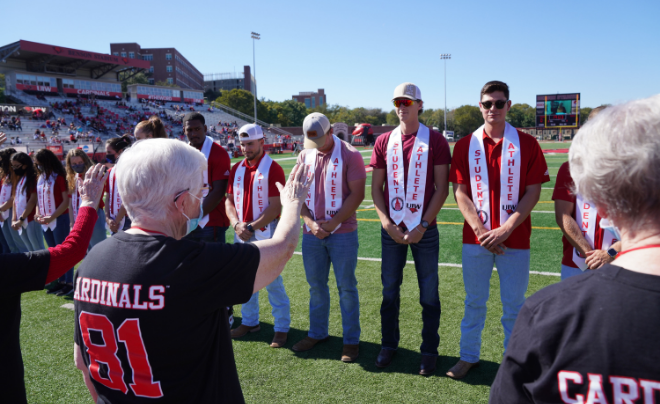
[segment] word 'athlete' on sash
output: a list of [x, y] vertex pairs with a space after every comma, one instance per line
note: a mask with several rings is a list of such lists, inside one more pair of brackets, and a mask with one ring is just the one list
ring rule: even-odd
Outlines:
[[[342, 142], [333, 134], [334, 146], [330, 161], [326, 170], [324, 187], [325, 195], [325, 220], [330, 220], [340, 209], [343, 203], [343, 162], [341, 154]], [[312, 149], [306, 153], [304, 163], [308, 168], [311, 180], [310, 186], [305, 203], [313, 219], [317, 221], [320, 216], [315, 214], [315, 203], [316, 185], [315, 181], [316, 165], [318, 150]], [[332, 233], [336, 232], [342, 226], [339, 224]], [[307, 230], [311, 231], [310, 227], [306, 226]]]
[[[269, 205], [268, 198], [269, 189], [268, 184], [269, 173], [273, 160], [265, 153], [255, 173], [251, 191], [252, 203], [251, 202], [253, 220], [257, 220]], [[236, 172], [233, 185], [234, 199], [234, 203], [239, 220], [245, 221], [244, 210], [244, 187], [247, 158], [239, 166]], [[255, 238], [258, 240], [265, 240], [271, 238], [271, 223], [260, 229], [255, 229]], [[238, 241], [242, 243], [245, 242], [239, 238]]]

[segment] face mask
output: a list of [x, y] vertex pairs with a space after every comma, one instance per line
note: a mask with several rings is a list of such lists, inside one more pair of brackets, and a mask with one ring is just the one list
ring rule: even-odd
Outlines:
[[20, 177], [24, 175], [25, 173], [25, 169], [21, 167], [22, 168], [16, 169], [14, 169], [14, 173], [18, 176]]
[[198, 227], [199, 223], [202, 219], [204, 216], [202, 200], [194, 195], [190, 194], [192, 196], [200, 201], [200, 210], [199, 217], [194, 219], [190, 219], [186, 214], [182, 212], [183, 214], [187, 219], [187, 231], [186, 235], [190, 234], [193, 231]]
[[601, 228], [601, 229], [609, 231], [615, 236], [618, 241], [621, 241], [621, 236], [617, 227], [611, 222], [607, 219], [601, 219], [600, 223], [599, 224]]
[[71, 167], [75, 173], [81, 174], [85, 172], [85, 165], [83, 164], [80, 164], [76, 165], [71, 165]]
[[115, 155], [112, 155], [108, 154], [107, 156], [106, 154], [106, 159], [107, 163], [114, 164], [116, 163], [116, 159]]

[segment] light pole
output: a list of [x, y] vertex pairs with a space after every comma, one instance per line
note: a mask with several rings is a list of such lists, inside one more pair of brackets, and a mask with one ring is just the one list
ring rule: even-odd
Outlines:
[[451, 54], [440, 54], [441, 60], [444, 60], [444, 83], [445, 101], [444, 122], [444, 130], [446, 131], [447, 130], [447, 126], [446, 117], [447, 113], [446, 92], [446, 61], [451, 58]]
[[260, 34], [253, 32], [251, 32], [251, 37], [253, 40], [253, 76], [255, 77], [254, 84], [254, 115], [255, 125], [257, 122], [257, 96], [256, 77], [255, 44], [255, 40], [259, 40], [260, 38]]

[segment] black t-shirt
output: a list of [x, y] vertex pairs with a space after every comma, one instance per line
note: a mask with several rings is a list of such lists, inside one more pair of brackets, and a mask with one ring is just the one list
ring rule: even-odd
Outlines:
[[31, 253], [19, 254], [0, 254], [0, 277], [3, 281], [5, 291], [0, 296], [0, 401], [10, 403], [27, 403], [26, 399], [24, 381], [24, 370], [20, 347], [21, 293], [43, 289], [46, 279], [50, 262], [50, 255], [47, 249]]
[[491, 389], [490, 403], [660, 403], [660, 276], [642, 274], [611, 265], [606, 265], [600, 269], [568, 279], [545, 288], [527, 299], [519, 314], [504, 358]]
[[94, 247], [79, 268], [75, 280], [75, 341], [81, 348], [84, 360], [99, 395], [98, 403], [242, 403], [243, 398], [234, 361], [226, 307], [247, 302], [251, 297], [260, 257], [258, 248], [251, 244], [200, 243], [186, 239], [178, 240], [162, 236], [133, 235], [121, 232]]

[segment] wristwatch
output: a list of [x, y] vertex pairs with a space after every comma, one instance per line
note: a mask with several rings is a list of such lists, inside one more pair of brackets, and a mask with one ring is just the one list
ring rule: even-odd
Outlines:
[[19, 221], [21, 221], [21, 222], [25, 220], [23, 217], [19, 217]]
[[255, 233], [254, 229], [251, 224], [247, 224], [246, 229], [247, 227], [247, 230], [253, 233]]
[[609, 248], [607, 251], [607, 253], [611, 258], [615, 258], [618, 254], [619, 252], [613, 248]]
[[238, 221], [232, 226], [234, 230], [236, 230], [236, 226], [241, 222], [239, 221]]
[[428, 228], [429, 224], [427, 221], [423, 220], [422, 219], [421, 223], [420, 223], [423, 228], [426, 229]]

